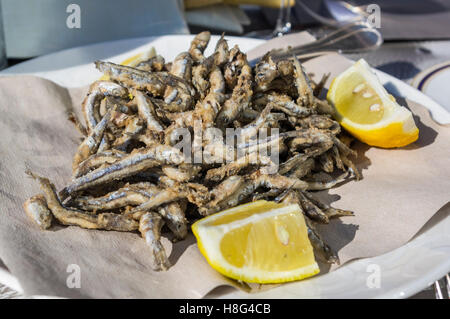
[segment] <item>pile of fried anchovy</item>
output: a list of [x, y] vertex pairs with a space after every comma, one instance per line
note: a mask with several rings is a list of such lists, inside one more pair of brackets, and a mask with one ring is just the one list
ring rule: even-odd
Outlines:
[[[175, 241], [187, 237], [189, 223], [197, 219], [243, 203], [260, 199], [266, 199], [284, 203], [296, 203], [302, 208], [309, 231], [309, 237], [318, 257], [329, 263], [339, 263], [338, 257], [322, 239], [314, 227], [314, 223], [328, 223], [330, 218], [352, 215], [352, 212], [331, 207], [315, 198], [312, 191], [325, 190], [353, 177], [359, 180], [360, 176], [350, 158], [356, 152], [348, 147], [353, 140], [342, 132], [339, 124], [332, 119], [333, 108], [326, 101], [318, 98], [329, 75], [325, 75], [317, 83], [312, 81], [296, 57], [274, 62], [269, 51], [255, 67], [250, 66], [244, 53], [236, 46], [230, 49], [224, 37], [220, 38], [212, 55], [206, 58], [203, 53], [210, 39], [210, 32], [202, 32], [193, 39], [188, 52], [182, 52], [170, 63], [166, 63], [163, 57], [157, 55], [132, 67], [99, 61], [94, 63], [108, 80], [100, 80], [92, 84], [82, 104], [85, 125], [81, 124], [74, 115], [70, 118], [84, 137], [73, 158], [73, 180], [58, 193], [50, 181], [29, 171], [27, 173], [39, 182], [43, 193], [27, 200], [24, 205], [25, 212], [43, 229], [50, 227], [54, 217], [62, 225], [75, 225], [83, 228], [122, 231], [139, 231], [150, 247], [155, 270], [167, 270], [170, 264], [160, 240], [162, 228], [165, 224]], [[193, 161], [177, 146], [182, 128], [193, 133], [191, 154], [209, 159], [198, 162]], [[231, 146], [223, 141], [227, 128], [240, 129], [240, 140]], [[275, 163], [272, 156], [259, 151], [269, 146], [278, 149], [279, 162]], [[265, 136], [256, 136], [263, 129], [270, 133]], [[278, 134], [271, 134], [277, 128]]]

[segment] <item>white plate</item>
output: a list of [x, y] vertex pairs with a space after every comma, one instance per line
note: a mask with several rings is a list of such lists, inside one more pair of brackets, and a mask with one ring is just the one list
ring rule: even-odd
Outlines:
[[[216, 289], [207, 297], [244, 298], [406, 298], [424, 289], [450, 271], [450, 218], [444, 216], [421, 234], [402, 247], [380, 256], [353, 261], [330, 273], [298, 282], [291, 283], [257, 294], [249, 294], [231, 289]], [[164, 36], [156, 38], [142, 38], [110, 42], [71, 49], [30, 60], [5, 70], [0, 74], [33, 74], [52, 80], [61, 85], [71, 87], [86, 85], [98, 78], [100, 74], [93, 66], [92, 61], [99, 59], [119, 62], [139, 52], [147, 50], [153, 46], [168, 60], [172, 60], [178, 52], [186, 50], [193, 36]], [[428, 107], [434, 119], [441, 123], [450, 123], [450, 114], [438, 104], [422, 93], [401, 81], [383, 72], [375, 70], [379, 77], [388, 90], [396, 96], [406, 97]], [[230, 45], [238, 44], [244, 52], [261, 43], [261, 40], [233, 37], [228, 37]], [[378, 288], [371, 288], [367, 284], [374, 267], [380, 267], [380, 284]], [[218, 37], [213, 37], [206, 54], [211, 53]], [[8, 276], [0, 273], [0, 282]]]
[[432, 98], [450, 112], [450, 90], [448, 89], [448, 85], [450, 82], [450, 61], [446, 61], [448, 62], [441, 63], [421, 72], [413, 79], [412, 84], [416, 88]]

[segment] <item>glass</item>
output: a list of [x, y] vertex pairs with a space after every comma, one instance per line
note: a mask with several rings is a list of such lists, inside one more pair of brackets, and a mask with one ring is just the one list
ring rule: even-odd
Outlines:
[[291, 9], [290, 1], [288, 0], [282, 0], [280, 6], [278, 18], [276, 24], [275, 30], [273, 31], [273, 35], [274, 37], [278, 37], [288, 33], [291, 31], [291, 23], [290, 19]]
[[280, 0], [280, 7], [278, 12], [278, 16], [274, 30], [263, 30], [253, 31], [245, 35], [245, 36], [264, 39], [269, 39], [282, 36], [290, 32], [292, 27], [291, 22], [291, 9], [295, 4], [295, 0]]

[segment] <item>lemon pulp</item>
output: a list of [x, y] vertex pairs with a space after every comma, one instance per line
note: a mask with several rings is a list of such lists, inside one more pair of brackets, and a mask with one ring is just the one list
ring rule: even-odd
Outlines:
[[418, 139], [419, 131], [416, 126], [411, 112], [404, 107], [400, 106], [392, 95], [388, 94], [376, 76], [371, 70], [367, 62], [361, 59], [356, 63], [333, 80], [327, 96], [328, 101], [333, 105], [336, 110], [336, 118], [343, 127], [358, 139], [370, 145], [375, 146], [388, 148], [405, 146], [413, 142]]

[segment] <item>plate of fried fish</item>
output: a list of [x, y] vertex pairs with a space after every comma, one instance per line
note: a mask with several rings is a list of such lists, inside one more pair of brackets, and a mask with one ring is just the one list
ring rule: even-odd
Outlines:
[[[5, 74], [33, 74], [49, 79], [61, 85], [73, 87], [89, 85], [89, 90], [82, 103], [82, 119], [72, 115], [71, 119], [83, 138], [74, 153], [71, 170], [73, 179], [62, 189], [57, 190], [51, 181], [37, 172], [26, 171], [40, 186], [42, 193], [28, 199], [24, 204], [26, 214], [43, 229], [51, 227], [52, 223], [91, 229], [138, 233], [147, 244], [155, 271], [167, 271], [172, 266], [160, 241], [163, 228], [177, 241], [183, 240], [190, 231], [190, 226], [198, 220], [251, 202], [268, 201], [286, 205], [298, 205], [303, 215], [308, 238], [317, 260], [330, 264], [339, 263], [339, 258], [322, 237], [315, 224], [327, 224], [330, 219], [351, 217], [354, 212], [341, 208], [337, 208], [315, 196], [315, 192], [329, 189], [363, 177], [353, 161], [357, 153], [352, 148], [353, 137], [341, 125], [323, 91], [328, 79], [327, 73], [313, 79], [296, 57], [277, 61], [266, 55], [253, 66], [248, 63], [245, 52], [260, 44], [261, 40], [212, 36], [207, 31], [194, 36], [174, 36], [118, 41], [67, 50], [26, 62], [6, 70]], [[442, 245], [441, 232], [449, 227], [447, 217], [404, 246], [384, 255], [350, 262], [330, 273], [258, 293], [252, 297], [338, 298], [365, 297], [408, 297], [448, 271], [448, 259], [433, 248]], [[423, 94], [387, 74], [375, 71], [382, 83], [395, 83], [398, 95], [407, 96], [431, 108], [436, 113], [442, 112], [441, 108]], [[372, 289], [367, 283], [368, 268], [374, 264], [383, 266], [383, 284]], [[249, 297], [243, 290], [212, 291], [211, 297]], [[57, 56], [59, 61], [72, 61], [71, 64], [51, 65]], [[112, 56], [105, 53], [112, 46], [117, 54]], [[414, 256], [419, 250], [423, 257], [417, 261]], [[245, 218], [257, 218], [248, 212]], [[79, 61], [75, 63], [71, 56], [78, 56]]]

